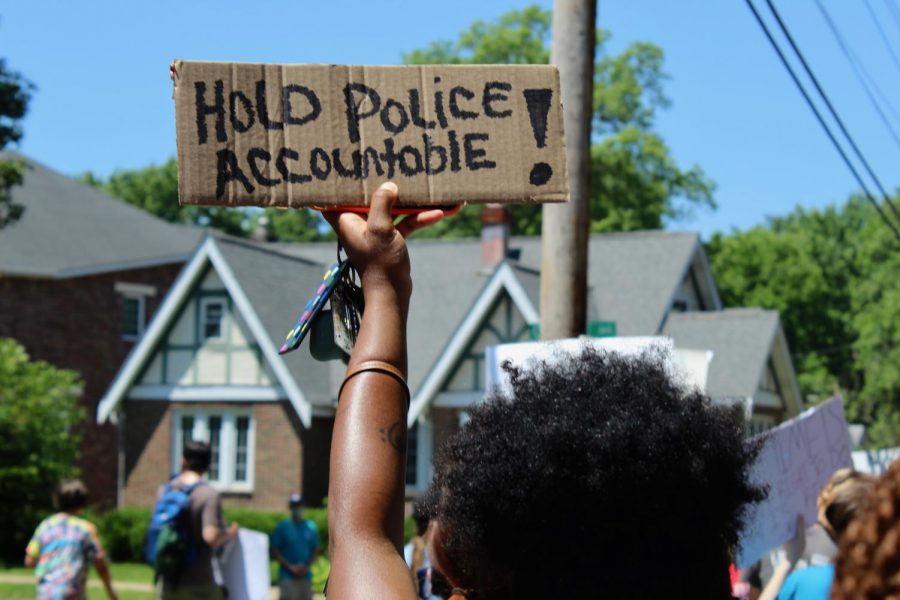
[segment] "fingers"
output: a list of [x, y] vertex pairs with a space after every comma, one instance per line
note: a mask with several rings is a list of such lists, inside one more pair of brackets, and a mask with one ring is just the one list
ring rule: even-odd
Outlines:
[[434, 224], [441, 220], [445, 215], [444, 210], [436, 209], [405, 217], [397, 226], [398, 231], [405, 239], [415, 231]]
[[328, 211], [322, 211], [323, 218], [329, 223], [340, 239], [344, 240], [351, 232], [365, 228], [365, 220], [362, 216], [355, 213], [348, 212]]
[[379, 234], [388, 234], [392, 232], [394, 227], [391, 210], [398, 197], [398, 187], [392, 182], [386, 182], [379, 187], [375, 192], [372, 197], [368, 214], [367, 225], [369, 232]]

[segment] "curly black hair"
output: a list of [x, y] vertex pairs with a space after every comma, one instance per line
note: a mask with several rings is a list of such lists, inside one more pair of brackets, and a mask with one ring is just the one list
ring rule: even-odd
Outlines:
[[470, 421], [441, 448], [435, 459], [435, 476], [423, 508], [445, 533], [440, 544], [468, 598], [730, 598], [728, 570], [732, 548], [736, 545], [747, 504], [763, 499], [766, 493], [747, 479], [760, 445], [744, 440], [742, 416], [732, 408], [713, 405], [705, 395], [679, 385], [668, 373], [665, 353], [651, 350], [639, 357], [626, 357], [585, 346], [577, 354], [558, 352], [552, 361], [537, 361], [522, 369], [504, 363], [511, 384], [509, 393], [494, 388], [484, 402], [470, 411]]

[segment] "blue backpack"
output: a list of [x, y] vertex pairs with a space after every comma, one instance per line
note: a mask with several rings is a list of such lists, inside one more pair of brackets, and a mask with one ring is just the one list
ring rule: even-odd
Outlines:
[[200, 481], [176, 489], [171, 482], [167, 483], [162, 495], [157, 502], [152, 515], [144, 548], [144, 559], [153, 567], [157, 575], [167, 581], [175, 582], [186, 564], [197, 556], [197, 547], [191, 542], [190, 525], [189, 496], [193, 490], [206, 482]]

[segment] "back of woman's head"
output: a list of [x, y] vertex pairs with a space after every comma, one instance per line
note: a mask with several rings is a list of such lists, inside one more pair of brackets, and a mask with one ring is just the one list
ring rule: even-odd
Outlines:
[[886, 473], [876, 481], [868, 506], [849, 524], [840, 540], [832, 598], [838, 600], [900, 598], [900, 460], [895, 460]]
[[827, 485], [827, 492], [823, 492], [826, 504], [824, 512], [826, 520], [833, 531], [835, 540], [839, 540], [848, 526], [869, 504], [874, 486], [875, 478], [870, 475], [849, 469], [841, 469], [832, 478]]
[[637, 360], [585, 347], [581, 352], [521, 369], [507, 365], [512, 392], [496, 391], [472, 411], [469, 423], [447, 443], [435, 459], [435, 478], [426, 502], [430, 516], [440, 524], [442, 545], [455, 585], [471, 590], [466, 597], [660, 597], [727, 598], [729, 553], [737, 541], [746, 503], [760, 500], [765, 493], [748, 483], [748, 472], [759, 447], [745, 443], [740, 415], [676, 384], [668, 374], [664, 356], [649, 353]]

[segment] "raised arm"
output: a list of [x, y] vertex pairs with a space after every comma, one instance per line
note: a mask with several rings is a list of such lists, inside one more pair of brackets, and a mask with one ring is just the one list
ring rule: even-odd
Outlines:
[[416, 598], [414, 583], [402, 555], [403, 515], [408, 397], [405, 381], [407, 372], [406, 321], [412, 286], [405, 237], [416, 229], [438, 221], [444, 214], [439, 210], [408, 217], [395, 228], [390, 210], [397, 198], [397, 186], [387, 182], [375, 192], [371, 200], [368, 219], [353, 213], [329, 213], [326, 217], [338, 234], [352, 265], [360, 272], [365, 302], [365, 311], [339, 399], [331, 450], [329, 502], [329, 534], [332, 565], [328, 586], [328, 598]]

